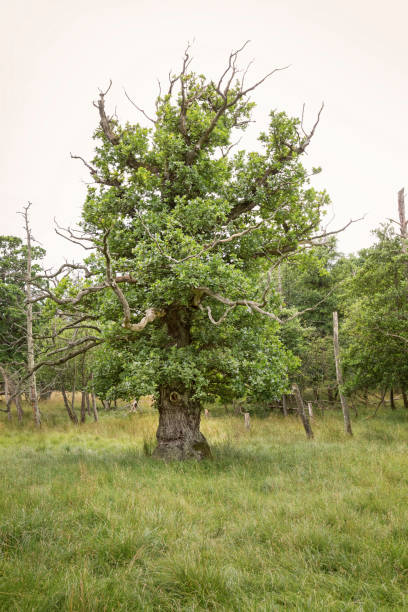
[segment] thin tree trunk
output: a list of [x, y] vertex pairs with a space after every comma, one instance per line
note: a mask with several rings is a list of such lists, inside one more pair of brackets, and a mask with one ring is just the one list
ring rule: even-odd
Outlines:
[[33, 308], [31, 300], [32, 266], [32, 262], [31, 231], [29, 226], [28, 213], [29, 205], [24, 208], [23, 216], [25, 221], [25, 225], [27, 245], [27, 261], [25, 289], [27, 305], [26, 309], [27, 349], [27, 361], [28, 371], [30, 374], [29, 378], [30, 402], [32, 407], [35, 424], [39, 427], [41, 426], [41, 416], [38, 403], [38, 397], [36, 385], [36, 376], [34, 371], [35, 363], [33, 332]]
[[405, 212], [405, 200], [404, 187], [398, 191], [398, 207], [400, 223], [400, 234], [402, 241], [402, 252], [406, 254], [407, 247], [406, 243], [407, 235], [407, 224]]
[[358, 416], [358, 412], [357, 407], [355, 403], [353, 398], [351, 398], [350, 403], [351, 401], [351, 406], [354, 412], [355, 417], [357, 418]]
[[333, 314], [333, 333], [334, 353], [337, 379], [339, 395], [341, 403], [343, 413], [344, 421], [344, 429], [347, 434], [352, 435], [352, 431], [350, 418], [349, 411], [345, 396], [342, 391], [342, 386], [343, 384], [341, 367], [340, 362], [340, 355], [338, 333], [338, 315], [336, 311]]
[[288, 416], [287, 403], [287, 399], [286, 394], [283, 394], [282, 399], [282, 408], [283, 414], [286, 418]]
[[314, 417], [313, 410], [312, 402], [309, 402], [307, 403], [309, 416], [311, 421], [313, 421]]
[[67, 411], [68, 415], [70, 419], [74, 424], [78, 424], [78, 419], [74, 409], [73, 411], [71, 404], [68, 399], [64, 386], [62, 386], [61, 391], [63, 398], [65, 407]]
[[14, 399], [16, 407], [18, 420], [21, 423], [23, 420], [24, 413], [22, 407], [22, 405], [21, 394], [19, 393], [18, 392]]
[[9, 384], [9, 379], [5, 369], [1, 366], [0, 367], [0, 371], [2, 375], [4, 382], [4, 391], [6, 404], [6, 408], [7, 416], [8, 420], [11, 420], [11, 405], [12, 401], [11, 392]]
[[92, 388], [91, 398], [92, 402], [92, 410], [95, 423], [96, 422], [98, 421], [98, 412], [96, 402], [96, 398], [94, 388], [94, 380], [93, 373], [91, 374]]
[[92, 402], [92, 410], [95, 423], [96, 422], [98, 421], [98, 412], [96, 402], [96, 398], [94, 393], [92, 392], [91, 396]]
[[86, 409], [88, 416], [91, 416], [91, 409], [90, 404], [89, 393], [87, 392], [85, 393], [86, 405]]
[[295, 397], [297, 406], [298, 413], [301, 419], [308, 439], [312, 439], [314, 436], [308, 416], [306, 412], [304, 404], [298, 385], [295, 382], [292, 387], [293, 393]]
[[366, 420], [372, 418], [373, 418], [376, 416], [379, 409], [384, 402], [387, 388], [385, 386], [385, 388], [379, 403], [377, 405], [373, 414], [368, 416], [363, 420]]
[[392, 410], [395, 410], [396, 408], [394, 397], [394, 393], [393, 388], [392, 386], [390, 389], [390, 405]]
[[404, 408], [407, 409], [408, 409], [408, 399], [407, 394], [405, 390], [406, 389], [401, 389], [402, 396], [403, 398]]
[[75, 411], [75, 400], [76, 390], [77, 370], [77, 361], [78, 360], [74, 359], [74, 371], [73, 384], [71, 398], [71, 405], [72, 411]]
[[85, 423], [86, 419], [86, 400], [85, 398], [86, 394], [83, 390], [81, 393], [81, 404], [80, 417], [80, 421], [81, 423]]

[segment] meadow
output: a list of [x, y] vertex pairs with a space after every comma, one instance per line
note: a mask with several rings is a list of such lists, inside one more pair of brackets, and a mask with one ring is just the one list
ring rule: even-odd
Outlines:
[[374, 420], [362, 415], [353, 421], [354, 438], [344, 436], [340, 412], [333, 412], [314, 418], [315, 440], [307, 441], [298, 418], [276, 414], [263, 418], [252, 418], [251, 429], [246, 431], [242, 417], [218, 415], [203, 420], [202, 429], [213, 449], [213, 461], [166, 464], [151, 457], [158, 414], [147, 408], [141, 413], [112, 412], [101, 416], [100, 422], [76, 426], [69, 424], [61, 405], [51, 401], [43, 403], [44, 426], [37, 432], [28, 420], [21, 426], [0, 416], [0, 611], [182, 611], [222, 610], [231, 611], [312, 610], [408, 610], [408, 416], [403, 409], [382, 409]]

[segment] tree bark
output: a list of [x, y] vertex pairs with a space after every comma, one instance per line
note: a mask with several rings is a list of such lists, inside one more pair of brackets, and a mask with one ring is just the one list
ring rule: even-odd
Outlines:
[[[156, 436], [158, 444], [154, 452], [154, 456], [168, 460], [174, 459], [181, 460], [192, 458], [199, 460], [212, 456], [208, 443], [200, 431], [201, 404], [192, 400], [190, 391], [182, 388], [175, 388], [170, 384], [162, 386], [159, 390], [158, 408], [159, 412], [159, 423]], [[166, 322], [168, 335], [172, 345], [179, 348], [188, 346], [191, 342], [190, 328], [191, 324], [191, 311], [187, 308], [174, 305], [166, 312]]]
[[153, 455], [166, 460], [182, 460], [190, 458], [201, 460], [212, 456], [208, 443], [200, 431], [200, 419], [201, 407], [198, 403], [191, 400], [187, 392], [182, 393], [162, 387], [160, 391], [160, 397], [158, 405], [159, 415], [159, 424], [156, 436], [158, 444]]
[[336, 371], [337, 380], [338, 386], [338, 390], [342, 408], [344, 420], [344, 429], [347, 434], [352, 435], [352, 431], [350, 418], [349, 411], [345, 396], [344, 396], [341, 388], [343, 383], [340, 361], [339, 341], [338, 336], [338, 315], [336, 310], [333, 314], [333, 335], [334, 351]]
[[306, 412], [304, 404], [298, 385], [295, 382], [292, 387], [293, 392], [295, 396], [298, 412], [301, 419], [308, 439], [312, 439], [314, 436], [310, 423], [308, 416]]
[[403, 399], [404, 407], [406, 409], [408, 409], [408, 399], [407, 394], [405, 390], [406, 389], [402, 389], [401, 391]]

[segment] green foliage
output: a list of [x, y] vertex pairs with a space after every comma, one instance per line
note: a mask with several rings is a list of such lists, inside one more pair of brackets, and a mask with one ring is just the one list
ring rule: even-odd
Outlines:
[[335, 367], [333, 353], [333, 337], [332, 316], [333, 310], [341, 310], [341, 290], [347, 266], [336, 251], [336, 242], [332, 237], [325, 246], [315, 247], [302, 253], [281, 267], [281, 282], [284, 301], [291, 311], [306, 311], [300, 319], [295, 319], [282, 328], [281, 335], [284, 345], [300, 359], [301, 367], [291, 373], [303, 388], [323, 389], [332, 388], [336, 385]]
[[355, 260], [353, 273], [349, 278], [344, 296], [347, 304], [346, 320], [343, 326], [343, 332], [347, 342], [344, 360], [347, 377], [347, 386], [351, 389], [386, 389], [390, 387], [406, 389], [408, 385], [408, 365], [407, 361], [408, 339], [408, 256], [402, 250], [401, 239], [390, 226], [384, 226], [376, 232], [377, 241], [373, 246], [360, 252], [359, 257]]

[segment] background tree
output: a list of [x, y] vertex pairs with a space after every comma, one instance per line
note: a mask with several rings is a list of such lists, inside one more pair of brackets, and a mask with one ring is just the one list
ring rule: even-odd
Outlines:
[[343, 325], [344, 337], [347, 341], [344, 360], [347, 387], [354, 391], [379, 390], [383, 393], [390, 389], [400, 389], [405, 397], [408, 384], [408, 367], [407, 360], [408, 338], [408, 256], [402, 249], [401, 238], [390, 225], [385, 225], [376, 231], [377, 241], [372, 247], [362, 250], [354, 263], [354, 269], [348, 280], [344, 297], [347, 305], [345, 321]]
[[[10, 402], [15, 401], [19, 420], [22, 416], [21, 394], [25, 389], [25, 385], [21, 386], [28, 370], [27, 349], [27, 312], [29, 308], [26, 301], [28, 249], [18, 237], [10, 236], [0, 236], [0, 358], [1, 374], [8, 391], [8, 398]], [[33, 246], [31, 252], [34, 273], [38, 274], [41, 269], [38, 262], [44, 256], [45, 252], [41, 247]], [[35, 326], [40, 312], [40, 307], [37, 303], [31, 316]], [[10, 405], [5, 409], [10, 410]]]

